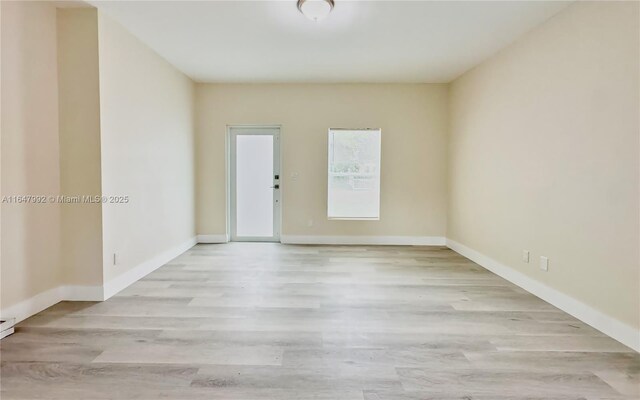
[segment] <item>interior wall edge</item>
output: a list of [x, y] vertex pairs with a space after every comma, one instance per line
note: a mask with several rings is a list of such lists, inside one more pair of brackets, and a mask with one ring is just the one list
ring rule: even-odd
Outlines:
[[[60, 166], [61, 194], [68, 197], [102, 196], [101, 183], [100, 113], [98, 52], [97, 10], [93, 8], [58, 8], [56, 12], [57, 28], [57, 45]], [[81, 287], [100, 288], [103, 282], [102, 269], [102, 204], [67, 203], [61, 205], [61, 253], [63, 278], [62, 283], [77, 288]], [[94, 293], [77, 295], [81, 298], [98, 298]]]
[[609, 316], [570, 296], [543, 283], [529, 277], [510, 267], [463, 244], [447, 238], [446, 244], [449, 248], [495, 274], [505, 279], [567, 313], [634, 350], [640, 353], [640, 331], [625, 323]]

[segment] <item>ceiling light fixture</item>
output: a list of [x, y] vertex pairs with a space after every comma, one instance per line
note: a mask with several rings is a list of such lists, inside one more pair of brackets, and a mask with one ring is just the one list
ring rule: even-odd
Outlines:
[[324, 18], [329, 15], [332, 10], [334, 6], [334, 0], [297, 0], [297, 6], [300, 12], [308, 18], [316, 22]]

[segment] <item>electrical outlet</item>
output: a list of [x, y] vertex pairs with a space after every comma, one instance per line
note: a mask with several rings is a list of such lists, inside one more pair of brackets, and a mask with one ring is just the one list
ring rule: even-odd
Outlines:
[[525, 263], [529, 263], [530, 259], [530, 252], [527, 250], [523, 250], [522, 253], [522, 261]]
[[549, 261], [548, 257], [542, 256], [540, 258], [540, 269], [544, 271], [548, 271]]

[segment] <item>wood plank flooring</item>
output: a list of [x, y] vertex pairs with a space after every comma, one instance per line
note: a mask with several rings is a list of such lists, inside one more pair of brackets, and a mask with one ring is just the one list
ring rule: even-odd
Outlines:
[[640, 355], [444, 247], [298, 246], [260, 243], [233, 243], [221, 245], [198, 245], [104, 303], [62, 302], [19, 324], [15, 334], [0, 342], [0, 398], [5, 399], [95, 399], [362, 400], [545, 399], [628, 400], [640, 398]]

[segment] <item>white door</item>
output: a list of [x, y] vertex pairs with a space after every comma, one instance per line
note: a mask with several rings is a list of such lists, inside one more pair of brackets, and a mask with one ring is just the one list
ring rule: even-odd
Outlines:
[[232, 241], [279, 241], [280, 233], [280, 174], [279, 127], [230, 127], [230, 234]]

